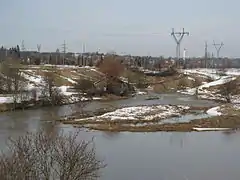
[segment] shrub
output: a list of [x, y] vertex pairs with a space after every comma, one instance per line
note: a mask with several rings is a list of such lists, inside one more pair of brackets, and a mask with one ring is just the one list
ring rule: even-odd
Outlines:
[[55, 179], [64, 180], [90, 180], [97, 179], [99, 175], [99, 170], [105, 166], [102, 162], [96, 158], [96, 154], [94, 146], [91, 146], [92, 141], [89, 142], [85, 141], [78, 142], [77, 139], [79, 133], [64, 135], [62, 130], [60, 134], [53, 131], [48, 132], [44, 131], [41, 131], [37, 133], [28, 133], [20, 137], [16, 140], [12, 139], [9, 140], [8, 149], [7, 153], [2, 153], [0, 157], [0, 174], [1, 180], [20, 180], [24, 179], [45, 180], [57, 180]]

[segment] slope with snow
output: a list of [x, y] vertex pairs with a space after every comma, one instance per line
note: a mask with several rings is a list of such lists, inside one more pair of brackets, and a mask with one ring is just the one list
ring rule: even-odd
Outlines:
[[[36, 98], [38, 101], [42, 94], [42, 91], [45, 85], [43, 74], [45, 74], [41, 72], [48, 72], [52, 70], [41, 69], [39, 66], [29, 66], [29, 69], [27, 69], [21, 70], [21, 76], [25, 79], [24, 81], [24, 85], [23, 90], [25, 90], [28, 97], [27, 99], [25, 98], [24, 100], [29, 100], [33, 98], [34, 93], [32, 93], [34, 89], [36, 92]], [[77, 84], [76, 79], [80, 78], [80, 77], [88, 79], [93, 79], [88, 73], [84, 74], [81, 74], [81, 72], [77, 72], [80, 68], [83, 72], [86, 68], [87, 71], [95, 72], [93, 73], [101, 75], [101, 73], [97, 71], [94, 67], [89, 67], [65, 66], [60, 65], [58, 66], [54, 66], [61, 70], [62, 69], [66, 70], [67, 68], [67, 72], [65, 76], [64, 73], [60, 75], [58, 74], [61, 79], [66, 80], [72, 84]], [[68, 97], [69, 101], [70, 102], [74, 102], [78, 101], [79, 97], [76, 96], [77, 92], [68, 92], [68, 89], [72, 87], [71, 86], [67, 86], [67, 84], [64, 85], [65, 82], [63, 80], [63, 84], [62, 86], [56, 87], [60, 92], [64, 96]], [[9, 95], [4, 95], [0, 96], [0, 104], [3, 103], [13, 103], [14, 99], [12, 94], [7, 94]], [[71, 72], [77, 73], [76, 74], [76, 76], [71, 76]], [[92, 98], [95, 100], [99, 100], [101, 98]], [[17, 102], [21, 102], [20, 98], [18, 98]], [[80, 98], [82, 100], [88, 100], [85, 98]], [[5, 75], [1, 74], [0, 75], [4, 77], [4, 76]], [[53, 66], [51, 65], [44, 65], [47, 66]], [[74, 81], [72, 77], [75, 77], [75, 78]], [[66, 77], [69, 75], [71, 77]]]

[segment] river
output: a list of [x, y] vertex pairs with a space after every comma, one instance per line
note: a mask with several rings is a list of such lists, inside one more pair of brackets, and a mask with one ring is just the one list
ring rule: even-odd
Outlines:
[[[102, 172], [101, 180], [186, 180], [240, 180], [240, 162], [238, 158], [240, 150], [240, 133], [227, 134], [222, 132], [186, 133], [173, 132], [173, 133], [160, 132], [156, 133], [112, 133], [93, 131], [83, 131], [80, 138], [89, 139], [95, 136], [96, 149], [98, 156], [104, 159], [108, 166]], [[71, 112], [70, 106], [60, 106], [62, 107], [46, 108], [29, 110], [25, 111], [7, 112], [0, 114], [0, 147], [3, 151], [5, 147], [5, 142], [9, 135], [17, 137], [27, 131], [36, 131], [41, 127], [47, 130], [51, 130], [52, 126], [50, 120], [52, 116], [49, 112], [62, 116]], [[197, 106], [210, 106], [217, 103], [209, 101], [204, 101], [196, 100], [192, 97], [188, 96], [181, 96], [174, 94], [161, 95], [160, 100], [144, 101], [145, 96], [140, 96], [130, 99], [105, 103], [99, 102], [94, 102], [88, 105], [86, 109], [91, 110], [111, 104], [117, 106], [127, 106], [143, 104], [193, 104]], [[76, 130], [69, 125], [57, 125], [53, 128], [59, 129], [64, 128], [66, 132]]]

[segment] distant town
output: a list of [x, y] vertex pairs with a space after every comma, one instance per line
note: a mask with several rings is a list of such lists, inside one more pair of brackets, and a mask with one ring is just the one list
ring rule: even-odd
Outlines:
[[113, 55], [119, 56], [123, 64], [131, 66], [142, 67], [146, 69], [156, 70], [160, 70], [168, 67], [173, 63], [177, 62], [186, 68], [240, 68], [240, 58], [229, 58], [225, 57], [221, 58], [217, 58], [210, 55], [210, 52], [202, 56], [204, 57], [190, 57], [192, 58], [184, 57], [177, 58], [173, 57], [166, 57], [162, 56], [158, 57], [146, 56], [119, 55], [113, 52], [109, 53], [89, 52], [80, 53], [66, 52], [62, 52], [58, 49], [54, 52], [44, 52], [36, 51], [20, 50], [18, 44], [16, 47], [10, 48], [4, 48], [3, 45], [0, 49], [0, 60], [3, 61], [8, 58], [16, 55], [17, 51], [19, 58], [24, 62], [22, 63], [31, 65], [48, 64], [65, 65], [88, 66], [92, 66], [96, 65], [99, 61], [103, 60], [105, 56]]

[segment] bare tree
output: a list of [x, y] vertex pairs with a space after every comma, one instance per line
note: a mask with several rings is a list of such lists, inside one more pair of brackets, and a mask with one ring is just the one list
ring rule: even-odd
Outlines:
[[121, 59], [120, 59], [115, 55], [112, 55], [105, 57], [101, 64], [99, 66], [100, 73], [101, 72], [105, 74], [105, 79], [102, 81], [105, 81], [106, 85], [106, 92], [110, 94], [112, 94], [121, 95], [126, 94], [126, 88], [122, 88], [124, 87], [124, 83], [121, 83], [123, 82], [119, 80], [119, 76], [123, 73], [124, 69], [124, 65], [121, 63]]
[[146, 88], [148, 85], [148, 83], [146, 75], [143, 74], [145, 73], [137, 72], [133, 72], [129, 71], [127, 75], [128, 83], [134, 84], [137, 88]]
[[11, 68], [12, 59], [9, 58], [7, 59], [1, 63], [1, 75], [6, 85], [5, 88], [8, 92], [12, 92], [12, 81], [11, 74], [12, 74], [11, 70], [10, 66]]
[[48, 71], [44, 72], [44, 86], [42, 92], [42, 96], [44, 97], [44, 101], [46, 101], [52, 105], [58, 105], [64, 102], [64, 97], [61, 93], [59, 89], [56, 87], [55, 78], [56, 74], [56, 70], [54, 66], [53, 69], [50, 71]]
[[79, 94], [84, 95], [90, 97], [91, 97], [91, 96], [94, 92], [96, 88], [95, 87], [93, 82], [89, 80], [84, 79], [80, 79], [78, 80], [77, 81], [77, 82], [74, 87], [77, 92], [79, 92]]
[[[1, 64], [1, 70], [4, 81], [6, 85], [6, 90], [11, 93], [12, 93], [13, 99], [13, 105], [14, 105], [13, 109], [15, 109], [18, 102], [21, 102], [26, 99], [27, 93], [24, 92], [24, 88], [26, 87], [26, 83], [21, 75], [21, 65], [19, 60], [18, 59], [14, 59], [10, 58]], [[25, 93], [25, 97], [24, 95]]]
[[118, 77], [122, 74], [124, 70], [124, 66], [122, 65], [120, 60], [116, 58], [117, 57], [113, 55], [111, 56], [105, 57], [101, 64], [99, 64], [99, 70], [103, 73], [109, 78], [114, 78]]
[[79, 131], [75, 133], [70, 133], [67, 135], [62, 131], [59, 133], [47, 133], [41, 130], [39, 133], [28, 133], [16, 139], [10, 139], [8, 145], [8, 151], [0, 155], [0, 174], [1, 180], [20, 180], [24, 179], [45, 180], [93, 180], [98, 178], [100, 170], [105, 167], [104, 163], [96, 157], [96, 153], [93, 141], [78, 141]]
[[183, 78], [179, 79], [177, 87], [179, 90], [187, 89], [186, 88], [188, 84], [186, 77], [181, 77]]
[[77, 95], [78, 101], [74, 106], [73, 110], [77, 116], [81, 116], [80, 117], [84, 115], [84, 107], [85, 107], [92, 101], [93, 95], [96, 91], [96, 89], [93, 82], [89, 80], [84, 79], [81, 79], [77, 80], [77, 84], [74, 87], [77, 92]]
[[219, 90], [220, 94], [223, 96], [227, 103], [231, 103], [231, 96], [238, 91], [238, 86], [239, 86], [236, 80], [232, 80], [234, 81], [230, 81], [222, 85]]

